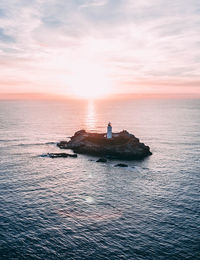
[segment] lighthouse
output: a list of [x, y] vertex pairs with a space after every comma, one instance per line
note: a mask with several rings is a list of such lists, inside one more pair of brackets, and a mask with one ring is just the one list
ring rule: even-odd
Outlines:
[[112, 137], [112, 127], [110, 122], [109, 121], [107, 128], [107, 139], [111, 139]]

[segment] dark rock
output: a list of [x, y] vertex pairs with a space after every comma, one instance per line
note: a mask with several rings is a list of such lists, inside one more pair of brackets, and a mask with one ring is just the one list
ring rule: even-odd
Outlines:
[[67, 149], [67, 143], [69, 142], [65, 141], [60, 141], [62, 142], [57, 143], [57, 146], [62, 149]]
[[115, 159], [126, 160], [131, 160], [142, 159], [152, 154], [150, 151], [150, 148], [143, 143], [139, 142], [141, 141], [133, 135], [124, 130], [118, 133], [113, 133], [113, 138], [107, 139], [105, 134], [95, 133], [89, 133], [84, 130], [80, 130], [72, 136], [70, 141], [62, 141], [56, 145], [62, 149], [72, 149], [75, 153], [86, 154], [96, 156], [103, 156], [103, 158]]
[[76, 158], [77, 156], [77, 154], [73, 154], [63, 153], [48, 153], [47, 156], [51, 158], [64, 158], [71, 157]]
[[120, 164], [116, 164], [115, 167], [128, 167], [128, 165], [127, 164], [119, 163]]
[[77, 154], [68, 154], [68, 156], [73, 158], [77, 158]]
[[95, 162], [100, 162], [104, 163], [108, 161], [107, 160], [106, 158], [100, 158]]

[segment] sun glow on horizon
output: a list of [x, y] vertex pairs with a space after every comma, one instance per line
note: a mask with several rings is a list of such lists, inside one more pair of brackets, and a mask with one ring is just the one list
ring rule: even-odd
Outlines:
[[111, 81], [108, 77], [105, 70], [104, 71], [103, 66], [88, 62], [79, 62], [78, 64], [74, 64], [71, 68], [71, 74], [68, 79], [68, 84], [70, 93], [74, 96], [79, 98], [88, 99], [94, 99], [101, 98], [110, 94], [111, 94], [111, 88], [112, 86]]

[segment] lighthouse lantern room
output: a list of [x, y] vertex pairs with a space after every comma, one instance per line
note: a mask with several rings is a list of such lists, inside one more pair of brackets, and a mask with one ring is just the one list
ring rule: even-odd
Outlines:
[[107, 128], [107, 139], [111, 139], [112, 137], [112, 127], [110, 122], [109, 121]]

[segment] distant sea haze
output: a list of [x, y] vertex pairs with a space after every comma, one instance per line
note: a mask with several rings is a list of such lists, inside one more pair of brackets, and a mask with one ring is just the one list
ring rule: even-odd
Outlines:
[[[1, 199], [0, 252], [1, 259], [108, 259], [200, 259], [199, 244], [200, 209], [199, 196], [200, 166], [199, 162], [200, 144], [200, 99], [132, 99], [123, 99], [91, 101], [74, 100], [4, 100], [0, 102], [0, 195]], [[128, 168], [118, 168], [113, 166], [120, 161], [109, 160], [105, 163], [96, 163], [96, 157], [78, 154], [78, 158], [49, 158], [41, 155], [61, 151], [55, 144], [61, 140], [66, 140], [76, 131], [82, 129], [104, 133], [109, 120], [115, 132], [125, 129], [132, 133], [151, 148], [153, 155], [141, 161], [123, 161], [128, 164]]]

